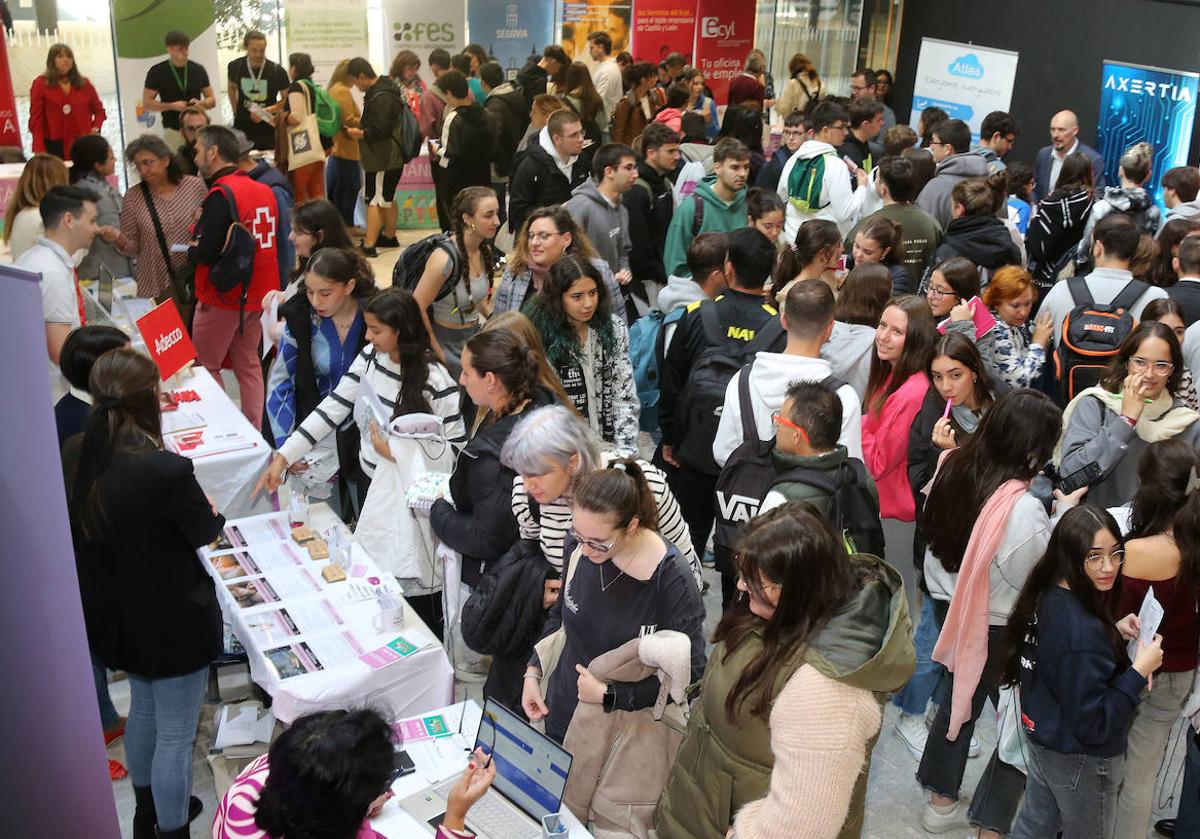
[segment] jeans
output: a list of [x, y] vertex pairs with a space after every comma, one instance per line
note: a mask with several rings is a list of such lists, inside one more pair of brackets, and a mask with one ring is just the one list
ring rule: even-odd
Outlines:
[[1111, 836], [1116, 815], [1115, 794], [1124, 770], [1125, 756], [1102, 758], [1078, 754], [1061, 754], [1028, 740], [1028, 774], [1024, 801], [1009, 839], [1044, 839], [1058, 834], [1064, 839], [1106, 839]]
[[103, 730], [107, 730], [117, 725], [120, 719], [119, 715], [113, 704], [110, 694], [107, 677], [107, 669], [103, 662], [92, 652], [91, 660], [97, 698]]
[[1142, 700], [1135, 713], [1128, 737], [1126, 774], [1117, 797], [1117, 815], [1115, 836], [1142, 836], [1148, 831], [1153, 803], [1153, 795], [1159, 770], [1171, 730], [1180, 715], [1194, 680], [1194, 671], [1171, 673], [1160, 672], [1153, 677], [1153, 688], [1143, 694]]
[[1176, 837], [1200, 836], [1200, 744], [1197, 733], [1189, 728], [1186, 738], [1187, 742], [1187, 749], [1180, 802], [1176, 819]]
[[[1003, 637], [1004, 627], [989, 627], [987, 658], [979, 683], [973, 695], [970, 718], [963, 724], [955, 741], [947, 740], [954, 675], [950, 673], [943, 683], [943, 697], [929, 734], [916, 778], [928, 792], [957, 799], [968, 758], [968, 752], [976, 721], [982, 712], [987, 698], [997, 705], [999, 682], [1004, 663]], [[1007, 835], [1020, 802], [1026, 777], [1017, 769], [1000, 760], [994, 751], [979, 781], [968, 812], [968, 819], [972, 825]], [[950, 604], [937, 601], [935, 607], [943, 623]]]
[[932, 660], [932, 654], [940, 632], [940, 625], [937, 620], [931, 595], [923, 594], [920, 614], [914, 637], [916, 656], [916, 670], [906, 685], [892, 697], [892, 701], [904, 714], [915, 715], [924, 714], [929, 701], [942, 678], [945, 669], [943, 665]]
[[362, 171], [358, 161], [330, 156], [326, 161], [325, 176], [327, 197], [336, 208], [348, 227], [354, 227], [354, 217], [357, 198], [362, 185]]
[[148, 678], [130, 674], [131, 706], [125, 733], [125, 747], [130, 775], [134, 787], [151, 787], [160, 831], [176, 830], [188, 823], [189, 798], [192, 778], [193, 747], [207, 682], [208, 666], [192, 673], [174, 677]]

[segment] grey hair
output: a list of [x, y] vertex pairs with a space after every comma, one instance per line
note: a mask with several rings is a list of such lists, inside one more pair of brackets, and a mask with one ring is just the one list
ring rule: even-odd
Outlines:
[[125, 151], [125, 159], [131, 163], [137, 154], [144, 151], [149, 152], [159, 158], [172, 157], [172, 152], [163, 139], [158, 135], [146, 133], [139, 136], [127, 144]]
[[542, 475], [556, 467], [568, 468], [572, 455], [578, 455], [579, 463], [572, 477], [588, 474], [602, 467], [600, 440], [588, 425], [564, 406], [552, 405], [538, 408], [528, 413], [514, 428], [502, 448], [501, 460], [504, 465], [522, 475]]

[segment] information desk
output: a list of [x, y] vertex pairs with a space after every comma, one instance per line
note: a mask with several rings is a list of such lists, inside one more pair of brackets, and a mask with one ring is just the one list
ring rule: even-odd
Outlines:
[[[453, 697], [453, 670], [442, 647], [414, 611], [405, 604], [402, 627], [382, 630], [378, 596], [385, 591], [401, 603], [400, 586], [393, 577], [381, 571], [359, 546], [351, 544], [345, 581], [328, 583], [321, 574], [329, 560], [311, 560], [309, 549], [293, 540], [287, 512], [227, 520], [224, 537], [233, 547], [200, 549], [200, 559], [216, 583], [222, 611], [247, 652], [252, 679], [272, 697], [274, 715], [286, 725], [302, 715], [318, 711], [369, 706], [395, 720], [447, 704]], [[325, 503], [311, 507], [308, 526], [319, 534], [337, 528], [348, 543], [350, 534]]]
[[[401, 743], [415, 764], [416, 771], [397, 780], [391, 787], [395, 797], [387, 802], [379, 816], [371, 821], [372, 827], [390, 839], [416, 839], [427, 835], [416, 820], [400, 807], [399, 802], [405, 798], [458, 775], [465, 769], [470, 749], [474, 744], [482, 713], [481, 706], [473, 700], [437, 709], [418, 717], [400, 721], [393, 728], [402, 728], [406, 722], [420, 723], [424, 718], [440, 715], [451, 733], [445, 737]], [[592, 835], [564, 805], [560, 810], [564, 822], [568, 827], [570, 839], [589, 839]]]

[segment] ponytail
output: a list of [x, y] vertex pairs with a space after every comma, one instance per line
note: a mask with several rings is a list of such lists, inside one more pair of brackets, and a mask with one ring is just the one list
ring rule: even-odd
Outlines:
[[538, 385], [542, 360], [537, 351], [523, 344], [515, 333], [503, 328], [480, 331], [468, 340], [465, 347], [471, 353], [471, 365], [478, 375], [494, 374], [510, 395], [509, 401], [503, 410], [497, 413], [497, 418], [514, 413], [519, 406], [534, 398]]
[[639, 526], [651, 530], [658, 530], [657, 505], [642, 468], [636, 459], [627, 457], [614, 460], [605, 468], [592, 472], [581, 479], [574, 493], [574, 502], [582, 509], [595, 514], [612, 517], [618, 529], [624, 529], [635, 517], [639, 519]]
[[305, 271], [332, 282], [336, 282], [344, 285], [353, 280], [355, 284], [352, 294], [356, 299], [365, 300], [371, 298], [377, 291], [374, 279], [374, 271], [361, 252], [348, 248], [323, 247], [312, 254], [308, 260]]

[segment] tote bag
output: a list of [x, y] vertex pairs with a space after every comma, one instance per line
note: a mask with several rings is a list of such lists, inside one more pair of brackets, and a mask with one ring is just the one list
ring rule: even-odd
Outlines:
[[288, 172], [290, 172], [314, 163], [321, 162], [325, 159], [317, 118], [313, 110], [311, 90], [305, 85], [306, 112], [298, 126], [288, 126], [286, 131]]

